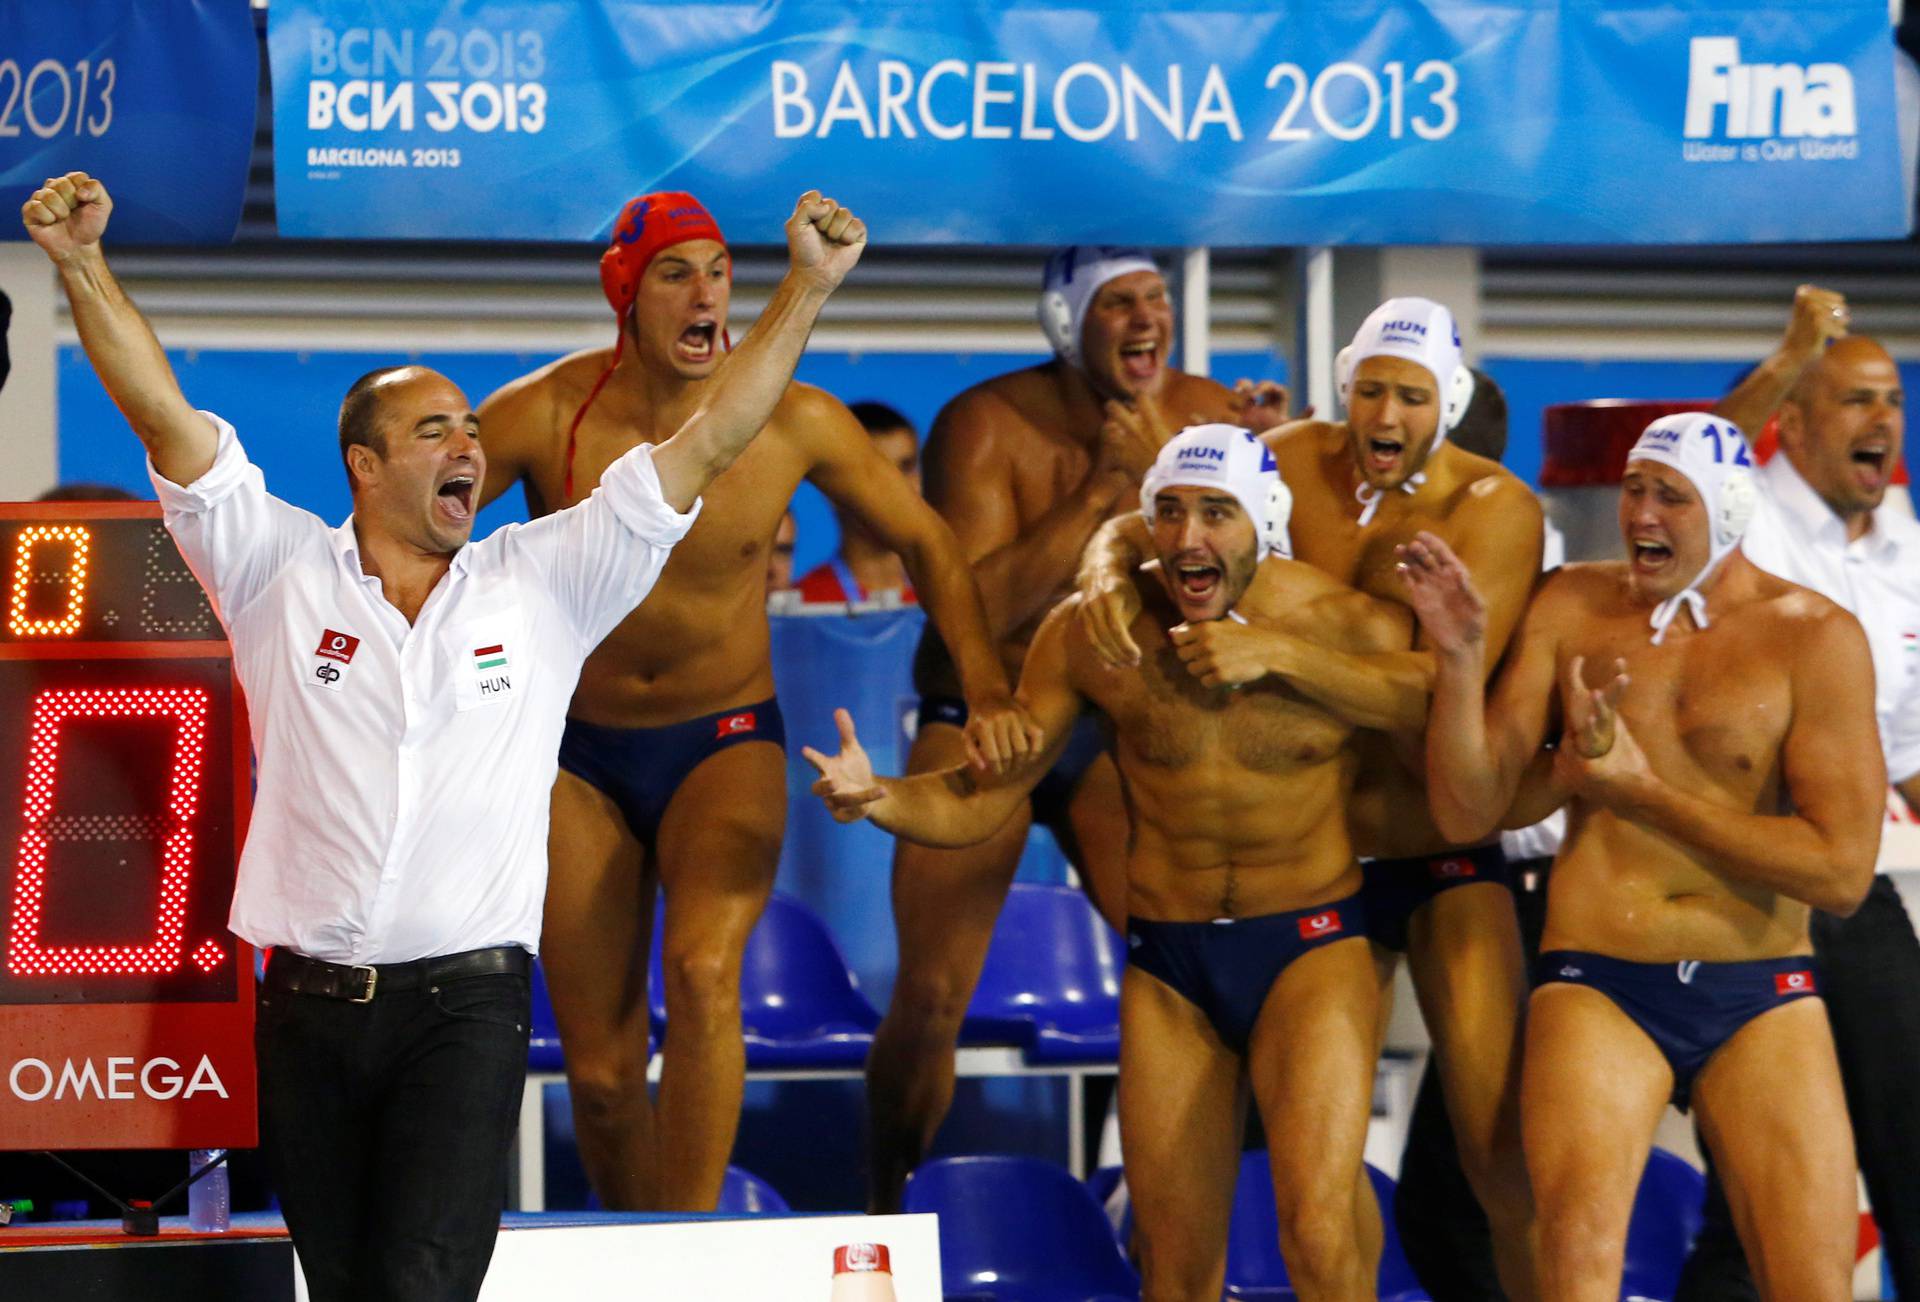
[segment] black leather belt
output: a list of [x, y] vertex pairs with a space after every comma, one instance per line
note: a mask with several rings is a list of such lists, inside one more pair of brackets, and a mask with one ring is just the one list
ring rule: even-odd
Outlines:
[[314, 959], [283, 948], [272, 950], [264, 982], [270, 989], [364, 1003], [371, 1002], [377, 994], [421, 988], [470, 977], [504, 974], [527, 975], [532, 961], [527, 951], [517, 946], [502, 946], [401, 963], [357, 966], [337, 964]]

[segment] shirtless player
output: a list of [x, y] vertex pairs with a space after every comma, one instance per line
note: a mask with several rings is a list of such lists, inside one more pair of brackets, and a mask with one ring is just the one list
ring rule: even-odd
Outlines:
[[[1366, 657], [1255, 625], [1215, 623], [1180, 634], [1189, 669], [1206, 683], [1249, 682], [1271, 673], [1366, 731], [1356, 737], [1362, 769], [1352, 805], [1356, 846], [1366, 856], [1368, 924], [1383, 989], [1399, 952], [1406, 952], [1459, 1143], [1463, 1168], [1493, 1227], [1496, 1264], [1509, 1298], [1532, 1297], [1531, 1205], [1519, 1142], [1518, 1087], [1520, 1016], [1527, 982], [1516, 917], [1498, 846], [1460, 851], [1428, 821], [1417, 752], [1435, 666], [1429, 648]], [[1407, 594], [1395, 570], [1395, 548], [1425, 530], [1447, 538], [1487, 594], [1490, 664], [1515, 627], [1539, 572], [1543, 513], [1529, 489], [1511, 473], [1444, 440], [1472, 396], [1450, 311], [1423, 298], [1389, 299], [1370, 315], [1336, 363], [1348, 421], [1294, 423], [1272, 439], [1282, 476], [1294, 490], [1293, 553], [1305, 566], [1268, 562], [1253, 590], [1263, 605], [1285, 609], [1310, 566], [1380, 601], [1403, 605]], [[1125, 633], [1139, 607], [1128, 570], [1146, 552], [1122, 521], [1091, 549], [1083, 580], [1089, 635], [1111, 661], [1127, 664], [1139, 654]]]
[[1424, 534], [1405, 554], [1413, 603], [1439, 661], [1427, 746], [1432, 810], [1441, 828], [1463, 842], [1493, 829], [1547, 740], [1562, 730], [1550, 780], [1571, 801], [1568, 838], [1557, 859], [1527, 1027], [1523, 1099], [1525, 1149], [1539, 1210], [1540, 1274], [1548, 1299], [1617, 1299], [1629, 1216], [1654, 1129], [1668, 1101], [1695, 1106], [1763, 1298], [1837, 1302], [1850, 1298], [1857, 1188], [1846, 1107], [1808, 935], [1809, 906], [1845, 915], [1856, 908], [1873, 880], [1886, 780], [1875, 737], [1872, 660], [1857, 621], [1826, 598], [1761, 571], [1736, 549], [1754, 501], [1744, 440], [1728, 421], [1693, 413], [1654, 421], [1630, 455], [1618, 517], [1631, 561], [1564, 566], [1541, 585], [1488, 701], [1484, 611], [1467, 573], [1443, 542]]
[[[1182, 668], [1169, 628], [1236, 619], [1261, 555], [1286, 547], [1285, 491], [1268, 452], [1247, 430], [1215, 423], [1186, 429], [1163, 448], [1138, 496], [1162, 569], [1138, 577], [1140, 609], [1131, 633], [1147, 651], [1136, 668], [1116, 671], [1095, 653], [1066, 601], [1043, 621], [1024, 664], [1018, 698], [1045, 733], [1045, 751], [1003, 775], [976, 779], [965, 766], [877, 782], [843, 711], [840, 756], [803, 751], [823, 775], [815, 790], [842, 821], [865, 816], [901, 837], [944, 847], [979, 843], [1015, 813], [1066, 746], [1084, 710], [1097, 710], [1108, 722], [1129, 800], [1132, 838], [1126, 864], [1128, 959], [1122, 994], [1120, 1118], [1147, 1302], [1219, 1297], [1248, 1080], [1269, 1137], [1281, 1243], [1294, 1288], [1303, 1299], [1372, 1298], [1379, 1240], [1356, 1233], [1352, 1210], [1366, 1186], [1361, 1161], [1369, 1104], [1378, 996], [1364, 934], [1345, 805], [1354, 769], [1350, 726], [1276, 679], [1239, 689], [1205, 687]], [[1361, 599], [1316, 574], [1321, 591], [1280, 613], [1248, 608], [1358, 652], [1406, 644], [1410, 622], [1404, 610]]]
[[[1005, 668], [1016, 677], [1037, 626], [1066, 590], [1087, 540], [1109, 514], [1133, 510], [1140, 480], [1166, 436], [1157, 414], [1150, 430], [1113, 421], [1121, 403], [1173, 413], [1174, 424], [1231, 418], [1241, 424], [1284, 411], [1284, 394], [1243, 384], [1239, 393], [1168, 367], [1174, 317], [1164, 278], [1143, 250], [1075, 246], [1056, 253], [1047, 264], [1039, 315], [1056, 360], [989, 379], [952, 399], [934, 420], [924, 460], [928, 498], [952, 527], [970, 561]], [[895, 1212], [906, 1178], [926, 1152], [952, 1101], [955, 1043], [1032, 821], [1048, 825], [1103, 913], [1117, 927], [1124, 918], [1125, 815], [1117, 775], [1098, 730], [1090, 721], [1076, 733], [1030, 801], [984, 842], [961, 849], [934, 849], [901, 841], [894, 856], [893, 907], [900, 954], [897, 981], [867, 1065], [869, 1212]], [[959, 761], [966, 713], [940, 639], [928, 635], [915, 664], [922, 705], [908, 772], [943, 770]]]
[[[706, 510], [674, 555], [647, 605], [618, 627], [585, 664], [571, 709], [554, 793], [543, 958], [564, 1047], [583, 1161], [602, 1202], [617, 1209], [712, 1210], [736, 1131], [745, 1069], [737, 990], [743, 949], [773, 884], [785, 818], [784, 732], [773, 688], [766, 615], [766, 552], [798, 481], [807, 477], [904, 558], [922, 602], [959, 650], [960, 677], [974, 713], [966, 750], [985, 761], [1022, 753], [1030, 740], [1011, 710], [1004, 672], [989, 640], [965, 561], [952, 537], [839, 402], [815, 388], [794, 384], [753, 446], [708, 488]], [[532, 514], [540, 516], [589, 495], [605, 468], [636, 443], [664, 440], [703, 404], [722, 355], [732, 263], [716, 223], [689, 194], [652, 194], [626, 205], [601, 265], [603, 286], [620, 320], [618, 345], [571, 355], [503, 388], [481, 407], [491, 444], [483, 501], [523, 482]], [[668, 1023], [657, 1109], [647, 1091], [648, 951], [656, 883], [667, 897], [662, 960]]]

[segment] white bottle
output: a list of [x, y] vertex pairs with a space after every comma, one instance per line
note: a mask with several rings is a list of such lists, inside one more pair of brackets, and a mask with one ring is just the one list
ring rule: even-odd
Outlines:
[[889, 1253], [885, 1244], [857, 1243], [836, 1248], [834, 1255], [834, 1273], [830, 1302], [897, 1302], [891, 1274]]

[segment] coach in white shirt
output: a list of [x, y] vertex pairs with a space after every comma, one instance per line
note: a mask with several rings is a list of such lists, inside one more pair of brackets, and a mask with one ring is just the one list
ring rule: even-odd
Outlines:
[[[1841, 296], [1806, 285], [1799, 291], [1785, 341], [1719, 407], [1753, 438], [1777, 408], [1781, 452], [1755, 474], [1761, 502], [1742, 549], [1761, 568], [1821, 593], [1856, 616], [1868, 637], [1874, 669], [1880, 742], [1889, 776], [1909, 805], [1920, 811], [1920, 524], [1887, 490], [1904, 441], [1903, 393], [1898, 369], [1882, 346], [1863, 336], [1844, 337], [1848, 310]], [[1883, 1240], [1883, 1255], [1900, 1297], [1920, 1298], [1920, 942], [1894, 885], [1881, 875], [1859, 910], [1846, 920], [1816, 912], [1810, 926], [1856, 1139], [1859, 1163]], [[1717, 1180], [1708, 1194], [1707, 1222], [1678, 1291], [1681, 1302], [1703, 1302], [1756, 1296]]]
[[749, 338], [717, 371], [699, 409], [669, 441], [636, 447], [608, 470], [587, 502], [469, 544], [475, 493], [486, 467], [480, 427], [464, 395], [446, 378], [418, 366], [384, 368], [358, 380], [341, 406], [340, 440], [356, 510], [338, 529], [270, 495], [230, 424], [188, 405], [152, 332], [110, 274], [99, 244], [112, 205], [100, 182], [74, 172], [39, 189], [22, 209], [29, 233], [57, 265], [79, 336], [100, 378], [146, 447], [168, 527], [226, 624], [250, 707], [258, 786], [230, 921], [235, 932], [271, 952], [257, 1022], [263, 1148], [315, 1302], [474, 1298], [486, 1271], [504, 1202], [506, 1160], [525, 1070], [529, 961], [540, 936], [550, 792], [566, 708], [586, 653], [643, 599], [699, 511], [699, 493], [751, 441], [785, 390], [820, 307], [861, 255], [866, 232], [848, 211], [809, 193], [786, 226], [792, 265]]

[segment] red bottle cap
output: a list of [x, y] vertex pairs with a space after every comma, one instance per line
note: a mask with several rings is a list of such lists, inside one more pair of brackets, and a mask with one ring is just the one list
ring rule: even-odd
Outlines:
[[872, 1272], [891, 1273], [888, 1248], [883, 1244], [857, 1243], [836, 1248], [834, 1255], [834, 1274]]

